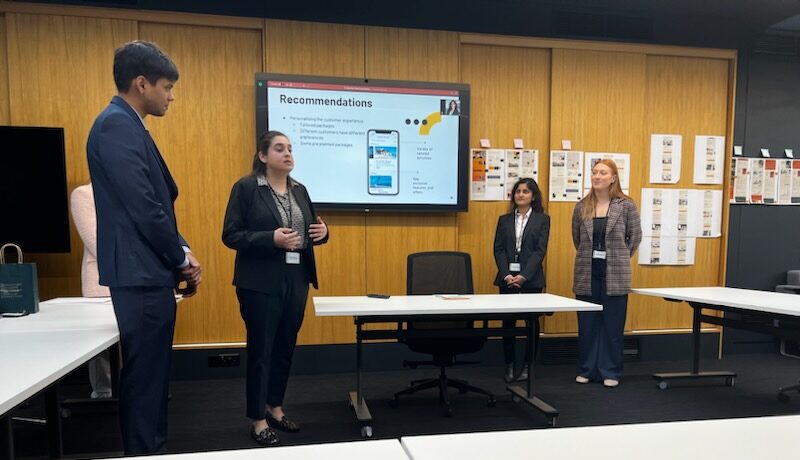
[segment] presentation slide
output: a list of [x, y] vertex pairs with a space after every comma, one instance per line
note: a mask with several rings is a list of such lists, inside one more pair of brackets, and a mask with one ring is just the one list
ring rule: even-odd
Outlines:
[[456, 205], [458, 200], [458, 167], [460, 99], [457, 90], [372, 86], [268, 80], [267, 86], [268, 129], [281, 131], [291, 139], [296, 163], [292, 176], [307, 186], [314, 202], [352, 204]]

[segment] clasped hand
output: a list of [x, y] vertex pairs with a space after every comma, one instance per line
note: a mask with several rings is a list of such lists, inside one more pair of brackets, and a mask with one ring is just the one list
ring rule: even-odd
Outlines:
[[513, 275], [507, 275], [504, 280], [506, 281], [508, 288], [521, 288], [527, 279], [523, 276], [519, 274], [515, 276]]
[[[181, 269], [179, 284], [175, 291], [185, 297], [190, 297], [196, 294], [198, 287], [202, 280], [202, 268], [198, 260], [190, 252], [185, 254], [190, 264]], [[186, 287], [180, 287], [180, 282], [186, 282]]]

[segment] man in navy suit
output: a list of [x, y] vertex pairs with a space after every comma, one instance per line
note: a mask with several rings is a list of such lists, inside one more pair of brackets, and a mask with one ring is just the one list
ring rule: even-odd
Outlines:
[[[156, 453], [165, 451], [167, 431], [167, 410], [168, 388], [176, 310], [175, 289], [187, 296], [194, 295], [201, 280], [201, 268], [177, 228], [174, 206], [179, 191], [145, 124], [147, 115], [163, 116], [174, 99], [172, 89], [180, 74], [172, 60], [153, 43], [134, 41], [124, 45], [115, 51], [113, 72], [118, 94], [94, 122], [87, 141], [87, 155], [96, 204], [97, 224], [97, 254], [100, 284], [109, 286], [120, 333], [122, 360], [119, 394], [123, 446], [126, 455]], [[186, 282], [185, 287], [178, 289], [178, 283]]]

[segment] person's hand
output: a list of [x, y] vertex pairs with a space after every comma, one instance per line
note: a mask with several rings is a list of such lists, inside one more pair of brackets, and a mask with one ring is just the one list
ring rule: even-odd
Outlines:
[[512, 277], [508, 281], [507, 279], [508, 287], [519, 288], [525, 283], [526, 279], [523, 275], [517, 275]]
[[507, 287], [511, 287], [514, 277], [513, 275], [509, 274], [510, 275], [506, 275], [503, 280], [507, 283]]
[[[185, 298], [191, 297], [197, 293], [198, 285], [189, 283], [186, 279], [181, 279], [175, 289], [176, 293], [181, 294]], [[186, 286], [181, 286], [182, 281], [186, 283]]]
[[289, 250], [293, 250], [300, 246], [301, 242], [301, 239], [297, 231], [288, 228], [282, 227], [275, 230], [273, 236], [274, 243], [277, 247]]
[[310, 224], [309, 229], [309, 237], [315, 242], [320, 241], [326, 237], [328, 232], [327, 226], [321, 218], [322, 217], [317, 216], [316, 223]]
[[181, 271], [182, 278], [190, 284], [197, 286], [201, 283], [202, 279], [202, 268], [198, 260], [194, 256], [191, 252], [187, 252], [186, 256], [189, 263], [186, 267], [182, 268]]

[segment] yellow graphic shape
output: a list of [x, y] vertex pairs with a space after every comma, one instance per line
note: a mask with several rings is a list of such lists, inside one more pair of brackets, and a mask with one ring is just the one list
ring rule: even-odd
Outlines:
[[428, 135], [432, 126], [438, 123], [442, 120], [441, 113], [437, 112], [433, 112], [425, 118], [426, 123], [421, 124], [419, 131], [419, 135]]

